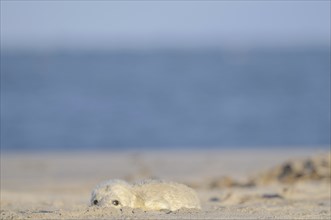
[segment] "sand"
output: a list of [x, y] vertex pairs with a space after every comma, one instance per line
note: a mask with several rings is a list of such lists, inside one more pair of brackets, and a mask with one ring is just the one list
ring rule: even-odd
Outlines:
[[[330, 219], [331, 215], [330, 205], [330, 154], [326, 150], [290, 149], [283, 148], [278, 150], [274, 149], [211, 150], [171, 151], [147, 151], [103, 152], [39, 153], [1, 153], [1, 219], [155, 219]], [[130, 182], [146, 178], [157, 178], [184, 183], [192, 187], [196, 190], [201, 201], [202, 209], [198, 210], [183, 209], [173, 212], [161, 212], [157, 211], [147, 212], [136, 209], [124, 208], [120, 210], [98, 207], [89, 207], [90, 194], [95, 185], [104, 180], [115, 178], [122, 179]]]

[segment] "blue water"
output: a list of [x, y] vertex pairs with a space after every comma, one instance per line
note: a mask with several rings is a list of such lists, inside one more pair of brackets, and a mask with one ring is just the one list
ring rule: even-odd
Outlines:
[[307, 146], [328, 145], [330, 132], [330, 55], [329, 48], [273, 49], [236, 51], [200, 49], [192, 50], [91, 51], [23, 52], [3, 52], [1, 58], [1, 146], [3, 150], [21, 150], [94, 149], [115, 149], [149, 147], [154, 148], [196, 147]]

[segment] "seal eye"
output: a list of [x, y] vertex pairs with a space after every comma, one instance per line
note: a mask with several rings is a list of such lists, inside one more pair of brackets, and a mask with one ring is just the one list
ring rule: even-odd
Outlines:
[[98, 200], [94, 200], [93, 203], [95, 205], [99, 204], [98, 203]]
[[116, 206], [119, 205], [119, 201], [118, 200], [114, 200], [113, 202], [112, 200], [112, 204]]

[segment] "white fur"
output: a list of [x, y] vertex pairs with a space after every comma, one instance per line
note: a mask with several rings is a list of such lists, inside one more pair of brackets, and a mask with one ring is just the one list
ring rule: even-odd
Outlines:
[[[96, 186], [92, 193], [91, 200], [91, 205], [106, 206], [117, 208], [127, 207], [134, 208], [139, 208], [145, 210], [169, 210], [174, 211], [183, 208], [189, 208], [200, 209], [200, 202], [194, 190], [182, 184], [171, 182], [152, 180], [145, 180], [134, 184], [130, 184], [121, 180], [108, 180]], [[113, 204], [119, 201], [118, 206]], [[96, 204], [93, 202], [97, 201]]]

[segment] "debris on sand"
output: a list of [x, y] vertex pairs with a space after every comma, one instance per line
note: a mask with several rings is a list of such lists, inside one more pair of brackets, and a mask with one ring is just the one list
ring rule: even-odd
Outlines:
[[330, 181], [331, 175], [331, 165], [330, 161], [331, 153], [323, 154], [314, 157], [303, 159], [294, 160], [290, 160], [265, 172], [260, 174], [258, 177], [254, 178], [256, 184], [260, 184], [264, 185], [269, 184], [274, 182], [278, 182], [288, 184], [292, 184], [299, 181], [308, 180], [323, 180]]

